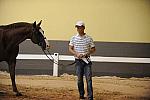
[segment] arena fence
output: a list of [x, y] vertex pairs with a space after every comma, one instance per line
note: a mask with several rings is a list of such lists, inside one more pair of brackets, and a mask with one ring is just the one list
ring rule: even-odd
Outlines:
[[[131, 63], [149, 63], [150, 65], [150, 58], [141, 58], [125, 57], [111, 57], [95, 56], [91, 56], [91, 60], [94, 62], [116, 62]], [[58, 63], [60, 61], [58, 60], [69, 61], [74, 61], [74, 57], [70, 55], [59, 55], [59, 53], [54, 53], [54, 54], [50, 56], [51, 55], [48, 55], [51, 60], [55, 59], [53, 60]], [[19, 54], [17, 57], [17, 59], [24, 59], [22, 60], [27, 59], [31, 59], [29, 60], [36, 59], [43, 59], [48, 60], [48, 58], [43, 54]], [[53, 64], [53, 76], [58, 76], [58, 72], [59, 68], [58, 64], [54, 63]]]

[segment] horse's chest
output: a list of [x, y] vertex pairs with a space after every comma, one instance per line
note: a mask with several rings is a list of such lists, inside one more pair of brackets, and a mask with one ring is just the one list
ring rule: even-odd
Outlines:
[[5, 50], [4, 49], [0, 47], [0, 61], [3, 60], [5, 60], [6, 56], [7, 55]]
[[7, 57], [8, 58], [9, 57], [8, 54], [10, 52], [7, 52], [5, 46], [3, 45], [5, 45], [4, 41], [0, 40], [0, 61], [5, 61]]

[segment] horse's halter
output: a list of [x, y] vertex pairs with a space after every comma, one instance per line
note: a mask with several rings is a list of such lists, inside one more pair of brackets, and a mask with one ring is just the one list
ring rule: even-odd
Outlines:
[[49, 47], [49, 43], [44, 35], [44, 32], [40, 27], [39, 31], [42, 35], [44, 39], [41, 39], [41, 42], [40, 40], [38, 45], [42, 45], [43, 41], [45, 41], [46, 45], [46, 49], [50, 48]]
[[37, 29], [35, 27], [32, 31], [32, 38], [31, 36], [32, 40], [32, 43], [33, 41], [36, 45], [37, 44], [43, 48], [41, 49], [48, 49], [49, 48], [49, 44], [45, 36], [44, 37], [44, 32], [41, 28]]

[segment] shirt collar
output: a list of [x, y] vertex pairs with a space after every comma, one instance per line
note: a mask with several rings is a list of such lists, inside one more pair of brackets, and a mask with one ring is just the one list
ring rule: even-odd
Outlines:
[[77, 32], [76, 37], [85, 38], [87, 37], [86, 32], [85, 35], [81, 36], [80, 37], [79, 32], [78, 34]]

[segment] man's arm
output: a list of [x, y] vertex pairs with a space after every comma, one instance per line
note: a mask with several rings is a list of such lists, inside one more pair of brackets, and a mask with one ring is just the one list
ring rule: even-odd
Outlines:
[[74, 51], [74, 47], [70, 45], [69, 46], [69, 52], [74, 55], [76, 55], [76, 52]]

